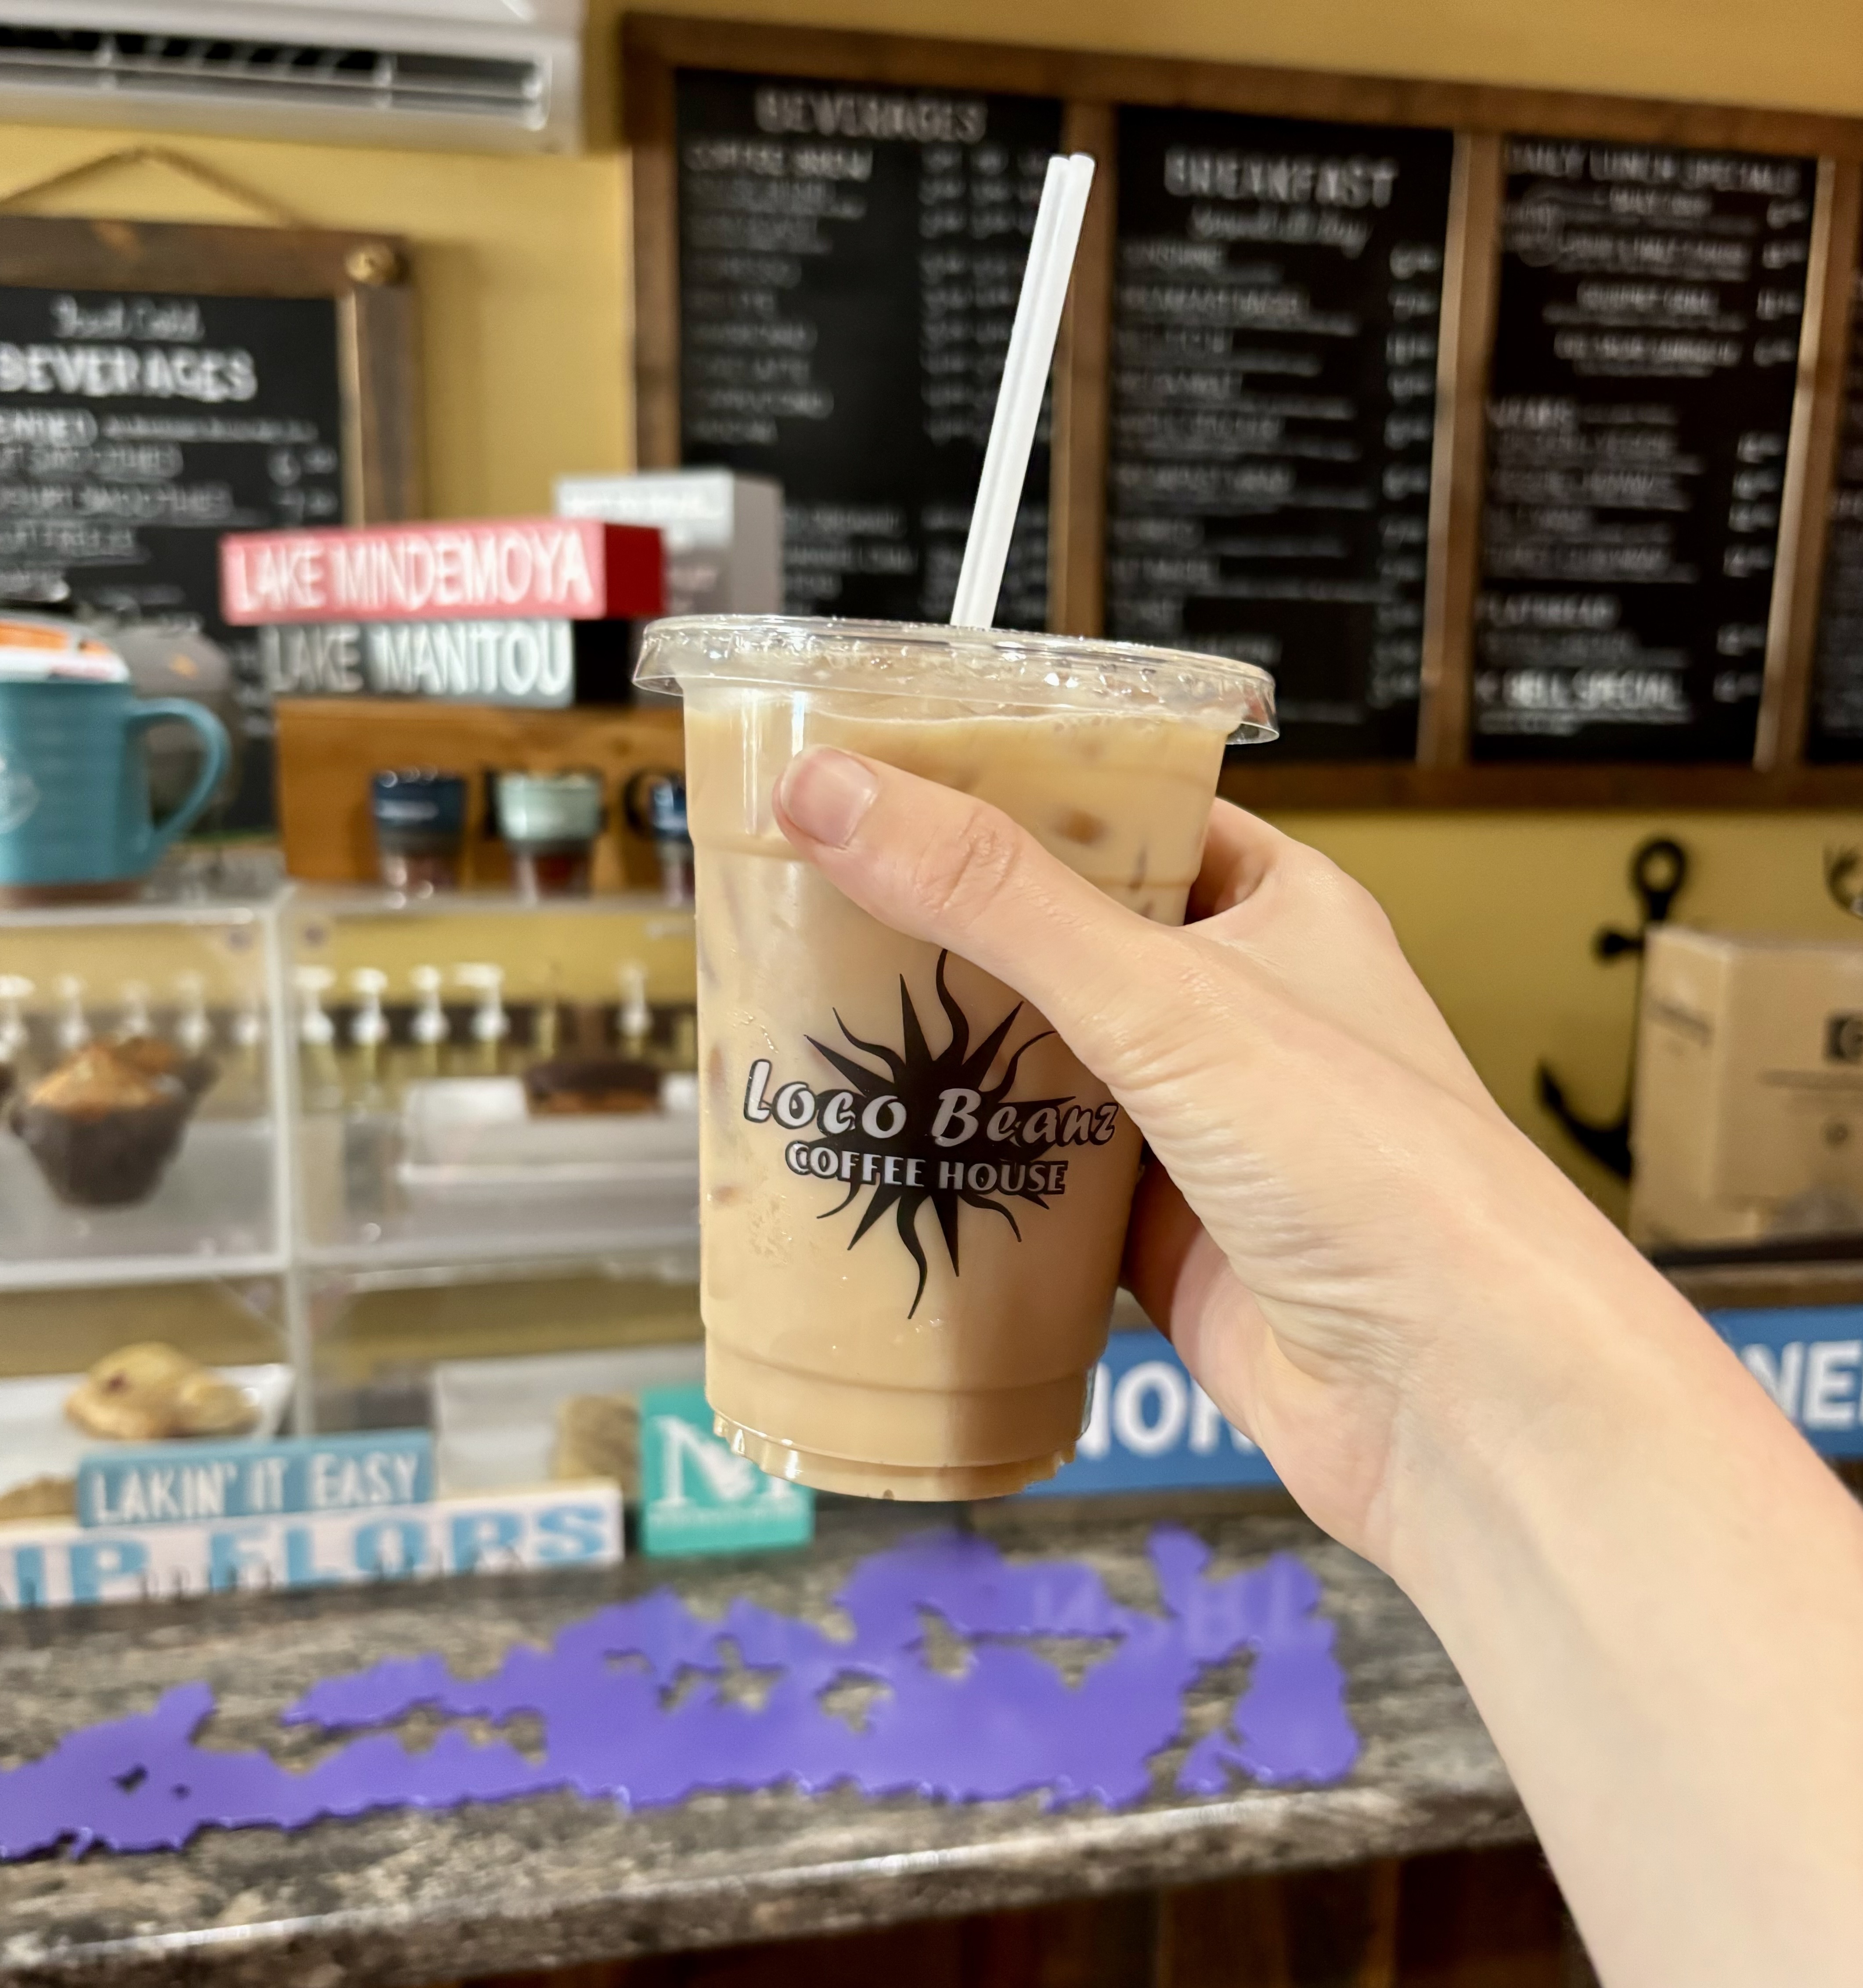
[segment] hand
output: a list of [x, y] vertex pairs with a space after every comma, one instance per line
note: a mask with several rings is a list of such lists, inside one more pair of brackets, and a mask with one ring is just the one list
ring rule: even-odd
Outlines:
[[1578, 1273], [1604, 1263], [1679, 1303], [1604, 1219], [1497, 1110], [1409, 967], [1376, 902], [1323, 857], [1229, 805], [1216, 805], [1186, 928], [1161, 928], [1106, 898], [992, 807], [856, 755], [821, 749], [793, 761], [776, 797], [783, 831], [844, 893], [885, 923], [966, 956], [1030, 999], [1132, 1114], [1156, 1158], [1141, 1187], [1128, 1245], [1126, 1281], [1225, 1412], [1261, 1445], [1303, 1507], [1336, 1537], [1395, 1571], [1407, 1482], [1424, 1456], [1455, 1437], [1503, 1446], [1559, 1396], [1571, 1351], [1544, 1321], [1564, 1297], [1582, 1316]]
[[1311, 1517], [1397, 1577], [1444, 1640], [1513, 1773], [1604, 1979], [1613, 1988], [1835, 1987], [1854, 1981], [1863, 1940], [1863, 1523], [1853, 1503], [1704, 1322], [1498, 1111], [1483, 1091], [1371, 899], [1324, 859], [1232, 807], [1215, 808], [1187, 927], [1163, 929], [1111, 903], [996, 811], [962, 795], [847, 753], [817, 749], [791, 762], [776, 796], [784, 833], [849, 897], [887, 924], [966, 956], [1031, 999], [1132, 1114], [1159, 1162], [1142, 1181], [1128, 1242], [1128, 1281], [1222, 1409], [1256, 1439]]

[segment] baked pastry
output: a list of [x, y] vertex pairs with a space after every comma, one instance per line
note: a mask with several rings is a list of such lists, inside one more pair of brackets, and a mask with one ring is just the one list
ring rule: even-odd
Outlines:
[[639, 1414], [637, 1401], [630, 1395], [573, 1395], [561, 1403], [557, 1412], [556, 1440], [552, 1459], [553, 1476], [560, 1480], [605, 1478], [617, 1481], [627, 1499], [636, 1498], [639, 1492]]
[[42, 1475], [0, 1493], [0, 1523], [32, 1520], [73, 1517], [76, 1513], [76, 1487], [75, 1479]]
[[179, 1438], [248, 1434], [258, 1422], [258, 1410], [242, 1389], [165, 1342], [143, 1342], [117, 1349], [96, 1362], [66, 1402], [66, 1417], [88, 1433], [111, 1440], [144, 1442]]
[[134, 1205], [151, 1195], [181, 1142], [193, 1099], [176, 1076], [146, 1073], [115, 1046], [93, 1043], [75, 1053], [14, 1104], [9, 1121], [58, 1199], [76, 1207], [109, 1207]]
[[203, 1056], [188, 1057], [175, 1046], [156, 1036], [139, 1036], [120, 1039], [109, 1046], [113, 1056], [142, 1074], [152, 1078], [171, 1078], [179, 1083], [191, 1099], [198, 1099], [217, 1079], [219, 1068], [211, 1058]]
[[524, 1082], [529, 1107], [533, 1114], [547, 1115], [641, 1112], [658, 1108], [660, 1073], [652, 1064], [607, 1054], [555, 1057], [533, 1065], [525, 1072]]

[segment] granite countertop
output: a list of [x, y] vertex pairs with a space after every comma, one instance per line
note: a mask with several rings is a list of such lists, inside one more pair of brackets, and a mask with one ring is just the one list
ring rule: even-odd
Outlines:
[[[47, 1857], [0, 1868], [0, 1985], [108, 1980], [114, 1988], [405, 1983], [1033, 1904], [1076, 1895], [1527, 1838], [1530, 1832], [1511, 1784], [1443, 1652], [1392, 1584], [1294, 1516], [1196, 1507], [979, 1507], [974, 1522], [1004, 1551], [1086, 1560], [1122, 1603], [1155, 1605], [1146, 1538], [1162, 1516], [1187, 1523], [1215, 1549], [1214, 1574], [1291, 1548], [1320, 1575], [1364, 1751], [1347, 1779], [1331, 1788], [1272, 1790], [1244, 1783], [1215, 1799], [1162, 1794], [1116, 1814], [1087, 1803], [1048, 1813], [1036, 1797], [983, 1805], [782, 1792], [707, 1796], [641, 1814], [562, 1794], [438, 1812], [396, 1810], [306, 1829], [208, 1831], [179, 1854]], [[813, 1548], [761, 1560], [634, 1562], [606, 1574], [487, 1578], [385, 1591], [245, 1598], [7, 1620], [0, 1629], [0, 1767], [39, 1756], [71, 1729], [147, 1709], [173, 1684], [205, 1679], [218, 1697], [207, 1741], [310, 1760], [327, 1740], [276, 1724], [276, 1713], [314, 1680], [390, 1657], [439, 1652], [460, 1675], [489, 1672], [514, 1643], [539, 1642], [604, 1603], [670, 1583], [704, 1613], [740, 1593], [775, 1609], [820, 1616], [854, 1561], [926, 1523], [923, 1509], [827, 1508]], [[1215, 1729], [1240, 1680], [1211, 1674], [1185, 1699], [1188, 1737]]]

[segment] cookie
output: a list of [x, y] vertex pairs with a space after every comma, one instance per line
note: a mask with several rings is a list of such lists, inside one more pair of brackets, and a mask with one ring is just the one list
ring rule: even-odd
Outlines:
[[144, 1342], [120, 1348], [97, 1361], [65, 1404], [68, 1418], [88, 1433], [110, 1440], [134, 1442], [248, 1433], [257, 1424], [257, 1410], [242, 1390], [184, 1354], [163, 1342]]

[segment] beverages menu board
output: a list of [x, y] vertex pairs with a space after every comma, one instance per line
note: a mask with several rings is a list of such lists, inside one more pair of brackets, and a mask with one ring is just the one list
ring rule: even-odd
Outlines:
[[1814, 694], [1807, 741], [1807, 758], [1826, 762], [1863, 761], [1863, 271], [1855, 279], [1836, 466], [1821, 595]]
[[228, 819], [235, 827], [257, 826], [268, 820], [271, 712], [252, 631], [228, 627], [219, 612], [218, 539], [228, 530], [341, 521], [343, 500], [342, 426], [336, 303], [329, 297], [183, 296], [20, 287], [0, 288], [0, 593], [25, 600], [65, 600], [77, 609], [206, 633], [230, 654], [252, 746]]
[[1748, 762], [1753, 751], [1804, 295], [1816, 172], [1814, 161], [1604, 142], [1516, 137], [1507, 141], [1497, 317], [1487, 407], [1486, 487], [1476, 632], [1471, 756], [1496, 759]]
[[1106, 625], [1114, 637], [1238, 656], [1274, 671], [1284, 755], [1307, 758], [1411, 758], [1416, 740], [1438, 336], [1453, 140], [1446, 131], [1127, 107], [1118, 115], [1118, 188], [1106, 567]]
[[[1062, 107], [1057, 100], [983, 93], [904, 90], [681, 68], [676, 74], [681, 450], [688, 465], [718, 465], [777, 478], [785, 489], [785, 597], [789, 612], [936, 620], [948, 615], [1047, 159], [1060, 145]], [[1002, 625], [1041, 628], [1046, 620], [1048, 452], [1045, 417], [1016, 527], [997, 617]]]

